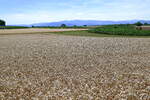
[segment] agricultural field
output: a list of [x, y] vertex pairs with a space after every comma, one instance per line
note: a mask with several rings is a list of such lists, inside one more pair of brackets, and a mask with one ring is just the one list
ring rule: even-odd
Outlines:
[[28, 28], [30, 27], [18, 26], [0, 26], [0, 29], [21, 29]]
[[4, 35], [9, 34], [7, 35], [14, 34], [26, 34], [39, 33], [45, 33], [56, 32], [60, 32], [73, 31], [84, 31], [89, 29], [75, 29], [71, 28], [67, 29], [55, 29], [41, 28], [28, 28], [26, 29], [1, 29], [0, 31], [0, 35]]
[[141, 26], [141, 29], [136, 29], [136, 26], [134, 25], [126, 25], [122, 24], [124, 25], [107, 25], [91, 29], [90, 32], [101, 34], [114, 35], [130, 36], [150, 36], [150, 27], [148, 26]]
[[[71, 29], [88, 29], [88, 28], [91, 28], [92, 26], [65, 26], [65, 27], [61, 27], [61, 26], [45, 26], [45, 27], [44, 26], [29, 26], [29, 27], [25, 27], [25, 26], [0, 26], [0, 29], [26, 29], [26, 28], [36, 28], [37, 29], [38, 28], [39, 29], [39, 28], [42, 28], [42, 29], [44, 28], [44, 29], [70, 29], [71, 28]], [[94, 27], [94, 26], [93, 27]]]
[[[59, 32], [52, 34], [24, 34], [4, 35], [0, 35], [0, 100], [150, 100], [150, 38], [146, 38], [110, 37], [99, 37], [101, 38], [93, 37], [67, 36], [58, 34], [70, 34], [67, 32]], [[85, 35], [85, 30], [81, 32]], [[74, 32], [69, 32], [73, 35]], [[89, 36], [93, 33], [89, 33], [88, 36]]]
[[150, 25], [146, 25], [148, 26], [142, 26], [140, 27], [144, 30], [150, 30]]

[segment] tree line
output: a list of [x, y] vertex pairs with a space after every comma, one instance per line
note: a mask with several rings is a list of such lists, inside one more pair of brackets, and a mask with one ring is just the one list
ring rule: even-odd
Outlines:
[[147, 22], [143, 23], [139, 21], [140, 22], [135, 23], [136, 26], [148, 25], [149, 25]]

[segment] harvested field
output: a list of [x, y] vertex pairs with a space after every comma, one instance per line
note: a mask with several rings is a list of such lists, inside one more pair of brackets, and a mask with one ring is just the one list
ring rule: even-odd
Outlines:
[[54, 32], [59, 32], [68, 31], [72, 31], [85, 30], [89, 30], [87, 29], [55, 29], [41, 28], [27, 28], [25, 29], [1, 29], [0, 31], [0, 35], [3, 34], [18, 34], [19, 33], [20, 34], [27, 33], [25, 34], [30, 33], [28, 34], [33, 33], [41, 33]]
[[109, 37], [105, 38], [81, 37], [66, 36], [58, 35], [49, 35], [31, 34], [25, 35], [1, 35], [0, 38], [0, 100], [150, 100], [150, 38], [113, 38]]

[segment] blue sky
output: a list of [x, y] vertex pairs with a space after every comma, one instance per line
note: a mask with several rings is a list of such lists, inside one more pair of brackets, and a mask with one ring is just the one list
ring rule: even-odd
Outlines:
[[0, 10], [0, 19], [4, 19], [7, 23], [8, 24], [27, 24], [43, 22], [49, 22], [65, 20], [72, 20], [76, 19], [87, 20], [124, 20], [141, 19], [150, 20], [150, 10], [149, 8], [150, 0], [0, 0], [0, 5], [1, 3]]

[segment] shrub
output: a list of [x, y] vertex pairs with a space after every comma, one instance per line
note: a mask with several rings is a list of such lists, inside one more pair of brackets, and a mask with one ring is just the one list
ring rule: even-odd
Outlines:
[[148, 25], [147, 21], [146, 23], [145, 21], [144, 25]]
[[61, 27], [66, 27], [66, 24], [61, 24]]

